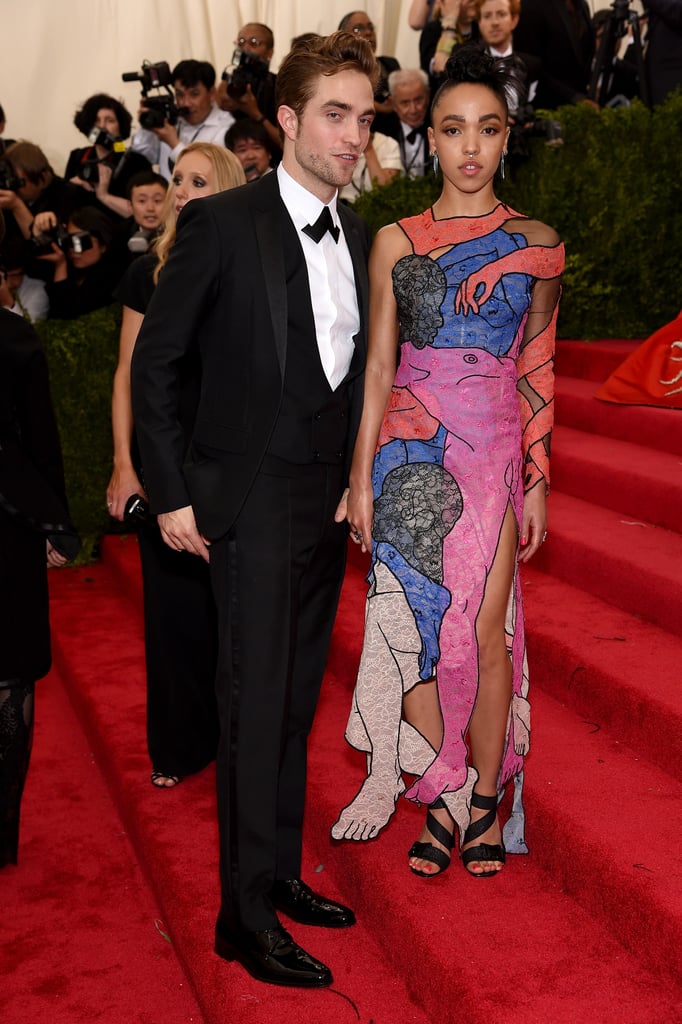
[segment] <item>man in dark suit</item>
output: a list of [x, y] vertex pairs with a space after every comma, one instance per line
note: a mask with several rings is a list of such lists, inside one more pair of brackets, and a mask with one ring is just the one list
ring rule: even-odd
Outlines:
[[[347, 537], [343, 514], [344, 486], [361, 411], [366, 340], [368, 230], [355, 214], [337, 203], [337, 190], [348, 182], [369, 138], [377, 67], [368, 43], [341, 31], [287, 55], [278, 72], [278, 119], [284, 138], [283, 162], [276, 172], [248, 185], [186, 206], [179, 219], [177, 239], [148, 310], [134, 353], [132, 375], [134, 413], [147, 489], [166, 543], [208, 559], [219, 616], [220, 645], [217, 684], [221, 731], [217, 765], [222, 898], [216, 929], [216, 953], [239, 962], [257, 979], [286, 985], [321, 986], [332, 983], [331, 971], [300, 948], [278, 922], [278, 909], [297, 922], [340, 928], [354, 923], [353, 912], [314, 893], [300, 878], [307, 741], [320, 688], [342, 578]], [[186, 352], [198, 348], [202, 363], [201, 395], [191, 444], [185, 460], [176, 407], [178, 367]]]
[[428, 173], [431, 167], [428, 139], [430, 93], [428, 75], [421, 69], [402, 69], [391, 72], [388, 79], [388, 87], [393, 103], [394, 112], [387, 123], [387, 132], [399, 142], [404, 175], [411, 177], [421, 177]]
[[559, 106], [585, 100], [589, 83], [594, 52], [594, 33], [591, 23], [589, 8], [585, 0], [522, 0], [520, 20], [514, 32], [514, 49], [539, 58], [542, 64], [542, 71], [534, 103], [536, 107], [554, 109]]

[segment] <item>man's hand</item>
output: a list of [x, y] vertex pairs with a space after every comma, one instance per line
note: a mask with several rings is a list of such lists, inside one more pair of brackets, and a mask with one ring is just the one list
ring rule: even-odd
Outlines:
[[164, 541], [168, 546], [177, 551], [187, 551], [209, 561], [208, 541], [199, 534], [192, 507], [187, 506], [167, 513], [162, 513], [157, 516], [157, 521]]
[[171, 150], [177, 146], [180, 140], [176, 128], [166, 120], [161, 128], [151, 128], [152, 132], [163, 142], [167, 144]]
[[12, 190], [0, 190], [0, 208], [7, 210], [14, 210], [20, 200], [17, 194], [13, 191]]
[[55, 213], [51, 211], [45, 211], [36, 214], [32, 227], [32, 232], [34, 236], [44, 233], [58, 226], [58, 220]]

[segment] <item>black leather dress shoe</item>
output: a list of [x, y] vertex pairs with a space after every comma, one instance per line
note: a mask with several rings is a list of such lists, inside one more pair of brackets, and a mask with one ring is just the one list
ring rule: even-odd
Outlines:
[[300, 879], [276, 880], [271, 891], [271, 899], [276, 909], [280, 910], [293, 920], [302, 924], [336, 928], [347, 927], [356, 923], [354, 912], [342, 904], [331, 901], [316, 893]]
[[218, 924], [215, 935], [215, 952], [226, 961], [238, 961], [253, 977], [262, 982], [295, 987], [323, 987], [331, 985], [333, 979], [330, 969], [302, 949], [281, 925], [264, 931], [250, 931], [228, 932]]

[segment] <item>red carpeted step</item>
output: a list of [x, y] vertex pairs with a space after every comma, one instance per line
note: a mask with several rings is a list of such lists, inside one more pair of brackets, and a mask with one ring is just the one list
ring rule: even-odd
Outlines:
[[[212, 951], [213, 928], [219, 899], [214, 768], [184, 780], [176, 789], [163, 791], [151, 787], [145, 737], [145, 698], [142, 627], [129, 596], [137, 588], [133, 579], [122, 587], [120, 578], [126, 564], [133, 575], [137, 572], [135, 549], [115, 538], [104, 544], [105, 558], [112, 547], [117, 553], [117, 567], [112, 575], [104, 563], [88, 569], [65, 570], [54, 575], [52, 604], [56, 658], [68, 681], [69, 694], [88, 732], [97, 761], [101, 764], [142, 866], [154, 888], [168, 933], [195, 990], [207, 1024], [261, 1024], [265, 1021], [296, 1024], [304, 1019], [310, 1024], [354, 1024], [357, 1020], [409, 1024], [428, 1024], [423, 1011], [411, 1001], [401, 976], [387, 961], [365, 922], [341, 932], [291, 926], [298, 940], [333, 968], [334, 988], [320, 992], [291, 991], [254, 982], [239, 966], [223, 963]], [[303, 867], [307, 880], [331, 896], [339, 896], [337, 878], [306, 849]], [[165, 1018], [142, 1019], [142, 1024], [156, 1024]], [[77, 638], [70, 626], [78, 621]]]
[[642, 342], [638, 340], [612, 340], [590, 341], [558, 340], [556, 344], [555, 361], [555, 373], [563, 375], [602, 383]]
[[585, 592], [530, 567], [523, 567], [523, 587], [532, 685], [571, 707], [580, 718], [594, 723], [682, 782], [682, 689], [679, 684], [682, 661], [682, 640], [612, 606]]
[[554, 428], [552, 440], [552, 489], [580, 498], [588, 497], [591, 502], [682, 534], [682, 460], [679, 456], [638, 445], [597, 436], [587, 432], [559, 425]]
[[[204, 1019], [168, 938], [162, 911], [143, 875], [125, 827], [112, 802], [104, 775], [75, 717], [60, 677], [55, 670], [37, 684], [35, 730], [32, 760], [23, 801], [18, 867], [5, 867], [0, 874], [2, 909], [0, 1016], [4, 1024], [82, 1024], [99, 1021], [103, 1024], [203, 1024]], [[75, 657], [85, 661], [88, 647], [80, 647], [73, 619], [70, 625]]]
[[598, 385], [591, 381], [565, 376], [557, 376], [556, 381], [555, 411], [557, 423], [596, 434], [650, 447], [654, 450], [672, 453], [682, 457], [682, 413], [678, 410], [650, 407], [618, 405], [597, 400], [593, 397]]
[[682, 784], [600, 730], [598, 724], [578, 721], [573, 713], [538, 689], [533, 702], [536, 740], [528, 767], [524, 799], [529, 818], [541, 832], [543, 838], [532, 847], [539, 862], [592, 914], [605, 916], [623, 943], [654, 969], [665, 970], [672, 981], [682, 979], [682, 870], [673, 854], [682, 831]]
[[[679, 1020], [682, 992], [674, 982], [680, 951], [668, 948], [679, 922], [679, 900], [673, 899], [674, 911], [661, 903], [670, 898], [671, 881], [664, 877], [675, 821], [668, 821], [654, 850], [644, 850], [642, 839], [630, 850], [623, 836], [636, 843], [632, 830], [620, 819], [613, 838], [614, 821], [624, 802], [612, 803], [613, 756], [570, 714], [559, 737], [548, 697], [543, 699], [536, 714], [534, 746], [527, 773], [530, 857], [510, 857], [505, 871], [495, 879], [470, 879], [457, 860], [442, 878], [417, 879], [407, 868], [407, 850], [420, 831], [425, 812], [401, 800], [395, 817], [378, 838], [367, 843], [333, 843], [315, 828], [319, 859], [332, 862], [347, 898], [351, 894], [366, 919], [375, 921], [388, 958], [409, 971], [409, 985], [434, 1021], [566, 1022], [598, 1021], [602, 1024], [650, 1023], [658, 998], [663, 1019]], [[316, 820], [333, 822], [340, 808], [351, 799], [363, 777], [364, 756], [349, 750], [344, 758], [337, 752], [349, 703], [344, 685], [327, 680], [315, 725], [310, 757], [309, 810]], [[659, 816], [666, 803], [663, 796], [650, 797], [636, 781], [632, 797]], [[632, 867], [632, 860], [645, 862], [643, 871]], [[662, 946], [650, 944], [653, 933], [658, 935]], [[627, 942], [633, 951], [626, 953], [618, 940]], [[557, 742], [563, 749], [554, 759]]]
[[637, 615], [678, 636], [682, 635], [682, 535], [639, 521], [556, 491], [552, 496], [549, 511], [548, 539], [534, 558], [534, 567], [576, 586], [633, 615]]

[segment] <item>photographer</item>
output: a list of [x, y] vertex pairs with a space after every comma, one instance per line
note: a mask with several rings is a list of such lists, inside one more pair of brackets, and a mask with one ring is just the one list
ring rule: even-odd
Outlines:
[[26, 274], [25, 267], [28, 257], [28, 244], [23, 240], [16, 239], [1, 246], [0, 251], [0, 306], [32, 323], [47, 318], [49, 311], [49, 301], [44, 282]]
[[537, 89], [542, 67], [539, 59], [528, 54], [518, 53], [513, 44], [513, 33], [519, 22], [522, 4], [520, 0], [476, 0], [476, 15], [481, 41], [488, 53], [495, 57], [512, 58], [516, 72], [512, 83], [508, 88], [508, 102], [511, 119], [520, 109], [533, 102]]
[[[170, 72], [178, 112], [174, 124], [166, 115], [160, 127], [140, 127], [133, 136], [131, 150], [145, 156], [150, 163], [158, 165], [159, 172], [166, 180], [171, 181], [174, 165], [185, 146], [194, 141], [212, 142], [222, 146], [225, 133], [234, 120], [230, 113], [219, 109], [215, 101], [215, 70], [208, 61], [183, 60]], [[140, 120], [144, 119], [145, 112], [149, 112], [147, 97], [142, 98], [140, 110]]]
[[[71, 212], [79, 206], [81, 198], [78, 188], [55, 175], [43, 151], [32, 143], [21, 141], [9, 147], [5, 155], [0, 162], [0, 210], [4, 212], [7, 240], [31, 239], [34, 227], [34, 219], [43, 214], [49, 214], [48, 220], [55, 224], [66, 222]], [[33, 259], [28, 270], [31, 275], [45, 279], [45, 266]], [[44, 226], [35, 229], [43, 230]]]
[[110, 220], [100, 211], [92, 207], [84, 207], [73, 212], [66, 225], [66, 232], [58, 231], [56, 240], [45, 239], [45, 246], [50, 245], [50, 250], [42, 254], [39, 259], [54, 266], [53, 280], [47, 287], [50, 304], [50, 318], [72, 319], [107, 305], [113, 301], [112, 293], [121, 276], [122, 268], [110, 252], [113, 235], [113, 230]]
[[74, 118], [74, 124], [88, 140], [90, 145], [72, 151], [69, 156], [64, 176], [67, 180], [94, 195], [105, 213], [125, 218], [131, 216], [131, 208], [127, 196], [130, 179], [136, 174], [150, 169], [150, 162], [139, 153], [125, 149], [124, 142], [130, 135], [132, 119], [124, 105], [114, 98], [105, 94], [97, 94], [90, 97], [77, 112]]
[[268, 70], [274, 47], [274, 37], [270, 28], [260, 23], [247, 23], [239, 32], [234, 44], [236, 48], [230, 67], [224, 72], [217, 91], [217, 101], [222, 109], [231, 112], [236, 119], [247, 118], [263, 126], [269, 137], [278, 160], [281, 155], [281, 143], [277, 119], [275, 98], [276, 76]]

